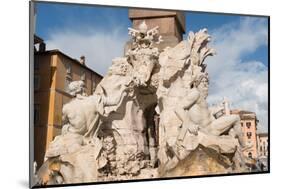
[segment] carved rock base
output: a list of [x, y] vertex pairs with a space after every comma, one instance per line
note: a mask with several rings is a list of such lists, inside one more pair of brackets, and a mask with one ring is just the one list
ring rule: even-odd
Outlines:
[[200, 146], [195, 150], [188, 156], [183, 160], [180, 161], [175, 168], [167, 172], [161, 173], [160, 172], [160, 177], [167, 177], [188, 176], [197, 176], [204, 175], [219, 174], [223, 174], [232, 173], [232, 164], [230, 160], [225, 156], [218, 153], [217, 152], [217, 151], [210, 148], [206, 148], [202, 146]]

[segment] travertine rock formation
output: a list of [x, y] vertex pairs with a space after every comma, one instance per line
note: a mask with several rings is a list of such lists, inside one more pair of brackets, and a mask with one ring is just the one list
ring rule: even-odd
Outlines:
[[[133, 40], [132, 48], [128, 50], [125, 56], [113, 59], [112, 64], [107, 73], [98, 86], [94, 94], [86, 97], [80, 87], [84, 84], [80, 82], [72, 83], [70, 87], [74, 99], [63, 106], [63, 116], [64, 124], [61, 135], [54, 139], [46, 153], [46, 160], [43, 166], [37, 171], [38, 184], [49, 184], [74, 183], [149, 178], [179, 176], [201, 175], [245, 171], [244, 157], [241, 152], [245, 147], [241, 140], [240, 121], [239, 116], [219, 114], [223, 107], [209, 108], [206, 99], [208, 95], [208, 76], [204, 62], [205, 58], [214, 54], [214, 50], [206, 46], [211, 39], [205, 28], [196, 33], [190, 33], [187, 40], [181, 42], [173, 48], [166, 48], [162, 53], [153, 45], [161, 42], [161, 38], [158, 34], [158, 28], [148, 29], [144, 21], [137, 30], [129, 28], [129, 32]], [[154, 122], [157, 113], [160, 119], [159, 125]]]

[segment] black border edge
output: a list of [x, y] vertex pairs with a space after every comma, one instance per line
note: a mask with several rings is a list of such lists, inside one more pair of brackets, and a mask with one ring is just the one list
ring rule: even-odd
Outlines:
[[33, 0], [29, 1], [29, 179], [28, 184], [29, 182], [29, 188], [32, 188], [34, 185], [33, 169], [34, 155], [34, 133], [33, 114], [34, 108], [33, 104], [34, 100], [33, 87], [33, 78], [34, 74], [33, 70], [34, 60], [34, 49], [33, 45], [34, 41], [34, 29], [35, 25], [34, 14], [34, 8], [35, 4]]
[[177, 9], [177, 11], [214, 14], [223, 15], [249, 16], [254, 17], [266, 17], [268, 20], [268, 140], [268, 167], [267, 171], [259, 172], [245, 172], [241, 173], [219, 174], [205, 175], [193, 176], [171, 177], [147, 179], [118, 180], [115, 181], [97, 182], [75, 183], [71, 184], [62, 184], [41, 186], [33, 185], [33, 171], [34, 149], [34, 137], [30, 136], [34, 136], [33, 117], [33, 81], [33, 67], [34, 61], [33, 63], [34, 51], [33, 47], [34, 35], [34, 27], [33, 29], [34, 20], [32, 15], [34, 10], [35, 3], [60, 4], [87, 6], [113, 7], [120, 8], [132, 8], [141, 9], [164, 10], [171, 10], [176, 11], [173, 9], [156, 8], [140, 7], [127, 6], [113, 5], [104, 5], [98, 4], [63, 2], [32, 0], [30, 0], [29, 3], [29, 188], [46, 188], [63, 187], [76, 186], [93, 185], [104, 184], [127, 183], [149, 181], [177, 180], [180, 179], [203, 178], [216, 177], [230, 176], [249, 175], [266, 174], [270, 173], [270, 153], [271, 149], [270, 140], [270, 15], [241, 14], [237, 13], [214, 12], [200, 11], [185, 10], [181, 9]]
[[156, 182], [168, 180], [177, 180], [190, 179], [194, 179], [214, 177], [236, 176], [244, 175], [253, 176], [259, 174], [268, 174], [269, 172], [270, 171], [265, 171], [263, 172], [246, 172], [240, 173], [222, 174], [203, 175], [197, 176], [191, 176], [173, 177], [156, 178], [150, 179], [140, 179], [124, 180], [120, 180], [101, 182], [87, 182], [81, 183], [63, 184], [52, 185], [40, 186], [34, 186], [31, 188], [47, 188], [64, 187], [79, 186], [83, 186], [87, 185], [88, 186], [92, 185], [109, 184], [113, 184], [130, 183], [134, 183], [146, 181], [154, 181]]
[[268, 16], [268, 160], [267, 158], [268, 164], [268, 171], [270, 174], [270, 154], [271, 150], [270, 139], [270, 121], [271, 117], [270, 110], [270, 102], [271, 104], [270, 97], [270, 66], [271, 68], [270, 59], [270, 55], [271, 57], [270, 52], [270, 16]]

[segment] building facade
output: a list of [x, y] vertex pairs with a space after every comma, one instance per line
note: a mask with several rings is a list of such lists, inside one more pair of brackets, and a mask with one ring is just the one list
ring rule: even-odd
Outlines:
[[243, 133], [244, 143], [248, 146], [252, 146], [244, 151], [244, 155], [250, 158], [257, 159], [259, 154], [258, 153], [257, 134], [257, 125], [258, 121], [255, 113], [254, 112], [239, 110], [232, 110], [231, 113], [233, 114], [237, 114], [240, 116], [241, 122], [241, 128]]
[[85, 91], [87, 95], [91, 95], [102, 78], [102, 76], [92, 70], [85, 65], [85, 58], [81, 56], [81, 60], [79, 61], [70, 57], [58, 50], [53, 50], [47, 51], [39, 49], [35, 51], [34, 56], [34, 155], [34, 159], [39, 167], [43, 162], [45, 152], [49, 144], [55, 137], [61, 133], [62, 123], [62, 108], [64, 104], [70, 101], [72, 97], [68, 92], [68, 84], [73, 81], [82, 80], [85, 84]]
[[257, 136], [258, 149], [258, 153], [259, 157], [263, 158], [267, 158], [268, 156], [268, 133], [259, 133]]
[[260, 133], [257, 135], [258, 151], [259, 156], [258, 159], [261, 171], [268, 170], [269, 160], [268, 156], [269, 154], [268, 136], [268, 133]]

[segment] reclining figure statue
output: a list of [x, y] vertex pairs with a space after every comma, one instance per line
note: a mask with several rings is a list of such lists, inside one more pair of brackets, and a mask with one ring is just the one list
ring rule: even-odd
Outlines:
[[175, 47], [171, 49], [167, 49], [160, 54], [159, 61], [161, 66], [160, 73], [160, 82], [157, 93], [158, 99], [158, 105], [157, 110], [160, 115], [159, 133], [160, 137], [160, 144], [158, 154], [160, 165], [159, 172], [166, 172], [172, 169], [177, 165], [179, 161], [184, 159], [200, 145], [207, 147], [216, 146], [221, 153], [229, 153], [234, 154], [239, 147], [240, 151], [244, 146], [242, 137], [242, 133], [240, 125], [240, 117], [237, 115], [224, 115], [220, 117], [215, 116], [217, 112], [222, 110], [211, 111], [208, 107], [206, 99], [208, 95], [208, 75], [206, 71], [206, 65], [203, 63], [206, 57], [215, 54], [214, 50], [206, 46], [210, 39], [205, 28], [195, 34], [191, 32], [188, 37], [188, 40], [180, 43]]
[[[202, 145], [206, 147], [216, 145], [220, 148], [220, 153], [234, 153], [239, 147], [239, 153], [245, 146], [243, 139], [243, 134], [241, 130], [240, 121], [239, 115], [223, 115], [216, 118], [215, 116], [218, 111], [221, 111], [221, 109], [211, 111], [208, 107], [206, 99], [208, 95], [208, 77], [206, 73], [200, 75], [198, 79], [193, 83], [193, 88], [191, 88], [188, 95], [181, 99], [181, 105], [176, 108], [175, 112], [178, 117], [182, 122], [182, 126], [177, 137], [176, 142], [171, 148], [175, 155], [172, 160], [168, 163], [167, 168], [170, 169], [176, 165], [178, 161], [182, 160], [188, 156], [191, 151], [189, 148], [190, 143], [192, 143], [190, 138], [197, 136], [197, 142]], [[239, 143], [233, 143], [233, 138], [237, 138]], [[224, 134], [226, 136], [220, 136]]]
[[[71, 93], [75, 98], [63, 106], [63, 123], [62, 134], [56, 137], [50, 144], [46, 152], [45, 157], [46, 160], [37, 173], [40, 184], [46, 184], [62, 182], [63, 183], [75, 182], [75, 171], [73, 168], [83, 169], [84, 164], [82, 160], [78, 161], [74, 160], [80, 156], [78, 155], [72, 155], [78, 152], [83, 151], [83, 147], [92, 149], [94, 153], [94, 160], [98, 154], [101, 147], [100, 140], [96, 137], [99, 130], [99, 126], [103, 117], [109, 115], [104, 112], [104, 107], [118, 106], [126, 95], [125, 85], [121, 90], [121, 96], [114, 98], [110, 98], [104, 95], [100, 95], [94, 94], [90, 96], [85, 96], [83, 92], [80, 88], [83, 83], [75, 81], [75, 83], [70, 83]], [[89, 170], [79, 175], [80, 181], [78, 178], [76, 182], [81, 182], [81, 179], [85, 181], [93, 181], [94, 177]], [[76, 161], [75, 168], [71, 163]], [[90, 167], [88, 162], [86, 166]], [[56, 166], [55, 170], [51, 169]]]

